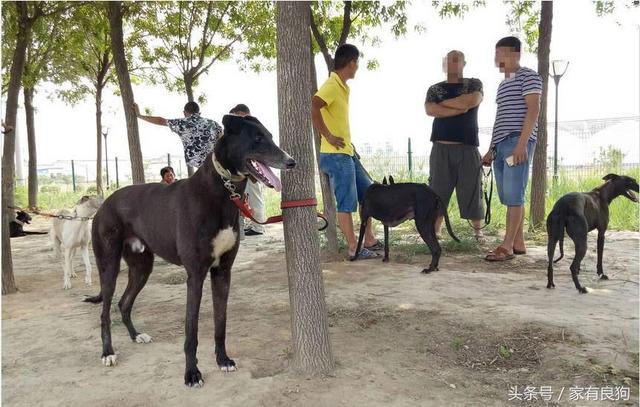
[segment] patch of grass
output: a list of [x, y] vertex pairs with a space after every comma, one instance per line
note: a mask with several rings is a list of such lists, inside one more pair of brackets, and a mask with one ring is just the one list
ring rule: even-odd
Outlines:
[[462, 348], [464, 345], [464, 340], [460, 337], [454, 337], [451, 343], [451, 345], [454, 350], [458, 350]]
[[504, 359], [508, 359], [512, 356], [512, 352], [508, 346], [504, 345], [500, 345], [498, 353]]

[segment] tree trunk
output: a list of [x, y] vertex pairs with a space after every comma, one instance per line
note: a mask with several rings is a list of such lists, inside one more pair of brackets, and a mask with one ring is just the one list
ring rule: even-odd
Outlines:
[[15, 181], [15, 132], [19, 94], [26, 58], [26, 53], [32, 24], [28, 17], [26, 2], [16, 2], [18, 21], [18, 30], [16, 44], [11, 65], [4, 121], [7, 126], [11, 126], [13, 130], [7, 131], [4, 135], [2, 162], [2, 196], [1, 203], [2, 223], [1, 227], [2, 235], [2, 295], [17, 292], [14, 277], [9, 232], [9, 224], [14, 210], [8, 208], [14, 205]]
[[133, 184], [144, 183], [144, 170], [139, 135], [137, 119], [133, 110], [134, 97], [131, 84], [125, 52], [125, 48], [123, 38], [123, 17], [122, 2], [118, 1], [106, 2], [107, 13], [109, 20], [112, 52], [120, 89], [125, 115], [129, 146]]
[[102, 95], [103, 87], [99, 84], [96, 88], [95, 100], [96, 108], [96, 179], [96, 188], [97, 194], [101, 195], [103, 194], [102, 177], [102, 113], [101, 109], [102, 101]]
[[23, 88], [27, 132], [28, 148], [29, 157], [28, 162], [28, 208], [37, 208], [38, 181], [37, 176], [37, 163], [36, 140], [34, 117], [34, 108], [33, 104], [34, 90], [33, 88]]
[[531, 194], [530, 211], [530, 228], [534, 229], [539, 227], [544, 224], [545, 214], [546, 187], [547, 177], [547, 101], [549, 78], [549, 58], [552, 29], [553, 7], [553, 2], [549, 1], [543, 1], [541, 5], [541, 13], [539, 27], [538, 56], [538, 72], [542, 79], [543, 87], [541, 98], [540, 112], [538, 120], [538, 135], [536, 148], [533, 161]]
[[[310, 2], [277, 2], [277, 79], [280, 140], [283, 148], [294, 156], [297, 162], [296, 170], [283, 173], [283, 201], [315, 197], [315, 191], [313, 178], [314, 162], [310, 105], [309, 100], [311, 65], [309, 22]], [[294, 369], [309, 374], [325, 373], [333, 369], [327, 314], [319, 255], [319, 240], [314, 206], [284, 209], [284, 231], [291, 310], [293, 365]]]
[[[194, 101], [193, 90], [193, 78], [187, 75], [184, 75], [185, 88], [186, 94], [187, 92], [188, 101], [190, 102]], [[193, 175], [195, 171], [193, 167], [187, 165], [187, 171], [189, 178]]]
[[193, 94], [193, 78], [186, 74], [184, 76], [185, 90], [187, 94], [188, 100], [189, 102], [193, 102], [195, 100]]
[[[334, 195], [331, 187], [329, 178], [325, 173], [320, 170], [320, 134], [314, 131], [314, 137], [315, 153], [323, 201], [323, 211], [328, 223], [327, 229], [324, 231], [327, 241], [326, 253], [330, 259], [335, 260], [338, 258], [339, 245], [337, 236], [336, 205]], [[317, 72], [312, 48], [310, 46], [311, 52], [311, 98], [317, 91]]]

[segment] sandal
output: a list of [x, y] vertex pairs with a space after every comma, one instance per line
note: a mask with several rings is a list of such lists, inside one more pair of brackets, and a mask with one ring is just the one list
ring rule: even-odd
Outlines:
[[365, 249], [372, 251], [378, 251], [383, 249], [384, 248], [383, 244], [380, 240], [376, 240], [376, 241], [373, 245], [369, 246], [365, 246]]
[[514, 258], [514, 255], [508, 252], [504, 247], [500, 246], [495, 249], [495, 250], [490, 252], [486, 255], [485, 259], [486, 261], [495, 262], [510, 260]]
[[357, 256], [353, 255], [349, 257], [350, 261], [363, 260], [367, 260], [376, 258], [380, 256], [378, 253], [375, 253], [365, 248], [362, 248], [362, 249], [358, 254]]

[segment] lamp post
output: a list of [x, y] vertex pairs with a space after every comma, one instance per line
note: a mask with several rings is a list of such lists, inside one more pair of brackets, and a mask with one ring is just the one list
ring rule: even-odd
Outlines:
[[551, 64], [552, 66], [552, 73], [551, 75], [554, 80], [556, 88], [555, 95], [555, 125], [554, 148], [554, 159], [553, 180], [554, 186], [557, 185], [558, 173], [558, 88], [560, 79], [565, 73], [569, 65], [569, 61], [561, 60], [553, 60]]
[[110, 184], [109, 183], [108, 159], [107, 148], [107, 139], [109, 128], [110, 127], [104, 127], [102, 133], [102, 134], [104, 138], [105, 156], [105, 160], [106, 180], [106, 189], [109, 189]]

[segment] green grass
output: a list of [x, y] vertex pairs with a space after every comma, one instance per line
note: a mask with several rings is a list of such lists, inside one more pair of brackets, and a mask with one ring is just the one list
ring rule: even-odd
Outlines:
[[[548, 181], [548, 187], [545, 206], [546, 214], [550, 212], [556, 201], [562, 196], [568, 193], [589, 191], [603, 183], [600, 176], [572, 176], [566, 173], [560, 173], [557, 185], [553, 187], [551, 177]], [[639, 231], [639, 205], [623, 197], [619, 197], [610, 205], [610, 213], [609, 230], [624, 230]], [[466, 240], [472, 236], [472, 229], [466, 220], [460, 219], [455, 192], [450, 201], [448, 212], [454, 231], [463, 239], [463, 243], [455, 245], [447, 249], [453, 249], [470, 244]], [[484, 230], [485, 234], [494, 235], [505, 229], [506, 207], [500, 204], [497, 191], [494, 185], [491, 209], [491, 222]], [[268, 216], [280, 213], [280, 195], [269, 189], [265, 189], [265, 198]], [[526, 194], [527, 201], [525, 205], [525, 220], [528, 225], [529, 211], [530, 182]], [[640, 168], [633, 168], [623, 173], [640, 180]], [[394, 175], [395, 182], [409, 182], [409, 174]], [[427, 183], [427, 176], [412, 176], [411, 182]], [[317, 208], [322, 208], [322, 199], [320, 191], [316, 189], [319, 204]], [[534, 239], [545, 230], [541, 230], [536, 233], [530, 233], [529, 237]], [[382, 174], [371, 173], [374, 179], [382, 179]], [[415, 230], [412, 222], [407, 222], [411, 230]], [[617, 172], [603, 170], [603, 176], [609, 172]]]
[[[588, 191], [602, 184], [601, 177], [591, 176], [576, 177], [566, 173], [561, 173], [558, 180], [558, 184], [554, 187], [549, 178], [546, 202], [546, 211], [549, 212], [558, 198], [567, 193], [578, 191]], [[53, 210], [73, 207], [82, 195], [95, 193], [95, 189], [90, 187], [79, 187], [76, 193], [55, 186], [43, 185], [38, 196], [38, 206], [44, 210]], [[611, 204], [609, 230], [630, 230], [637, 231], [639, 227], [639, 205], [621, 196]], [[460, 218], [457, 208], [455, 193], [450, 202], [448, 213], [455, 233], [461, 238], [462, 242], [458, 243], [448, 240], [445, 244], [448, 251], [466, 251], [475, 246], [471, 240], [472, 230], [467, 221]], [[486, 226], [485, 233], [490, 236], [498, 234], [505, 227], [506, 207], [500, 204], [495, 186], [494, 190], [491, 209], [492, 216], [490, 225]], [[271, 189], [265, 188], [265, 201], [267, 217], [281, 213], [280, 206], [280, 194]], [[424, 175], [409, 177], [408, 173], [393, 174], [396, 182], [404, 182], [408, 181], [426, 183], [428, 178]], [[25, 186], [16, 186], [16, 206], [27, 207], [27, 190]], [[391, 233], [391, 240], [400, 239], [398, 235], [404, 232], [415, 233], [415, 227], [413, 222], [408, 222], [396, 229], [397, 233]], [[640, 179], [640, 167], [625, 171], [625, 175]], [[415, 242], [415, 253], [421, 253], [426, 250], [421, 242]], [[540, 234], [545, 231], [536, 231], [539, 233], [529, 233], [529, 238], [536, 239], [543, 239]], [[318, 187], [316, 191], [319, 203], [318, 208], [322, 208], [322, 198]], [[372, 176], [376, 179], [382, 179], [383, 175], [372, 172]], [[528, 220], [529, 203], [527, 201], [525, 216]], [[617, 172], [603, 170], [603, 175], [609, 172]], [[527, 191], [526, 197], [529, 198], [529, 191]], [[343, 240], [340, 246], [345, 246]], [[113, 191], [109, 190], [106, 195]]]

